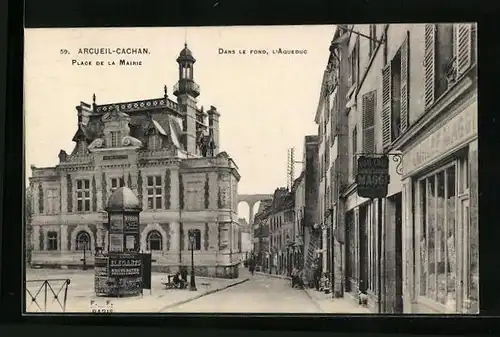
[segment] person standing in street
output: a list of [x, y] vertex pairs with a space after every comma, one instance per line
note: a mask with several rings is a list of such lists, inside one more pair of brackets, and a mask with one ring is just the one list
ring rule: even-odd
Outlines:
[[320, 263], [318, 262], [320, 261], [316, 262], [316, 267], [314, 271], [314, 284], [317, 291], [321, 290], [320, 289], [321, 273], [322, 269]]
[[249, 271], [250, 271], [252, 275], [254, 275], [255, 267], [255, 260], [252, 255], [251, 259], [250, 257], [249, 266]]

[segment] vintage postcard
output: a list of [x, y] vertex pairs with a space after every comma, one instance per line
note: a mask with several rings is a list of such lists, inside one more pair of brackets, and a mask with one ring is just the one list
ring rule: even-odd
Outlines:
[[25, 161], [25, 313], [222, 313], [479, 314], [477, 87], [477, 29], [474, 23], [439, 23], [218, 27], [26, 29], [24, 61]]

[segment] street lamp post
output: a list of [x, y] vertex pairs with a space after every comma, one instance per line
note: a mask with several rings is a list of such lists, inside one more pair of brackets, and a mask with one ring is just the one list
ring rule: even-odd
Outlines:
[[87, 246], [86, 241], [83, 245], [83, 270], [86, 270], [87, 269], [86, 262], [86, 252]]
[[190, 285], [189, 290], [192, 291], [197, 291], [195, 280], [194, 269], [194, 252], [195, 236], [193, 231], [190, 231], [189, 234], [189, 238], [191, 249], [191, 266]]

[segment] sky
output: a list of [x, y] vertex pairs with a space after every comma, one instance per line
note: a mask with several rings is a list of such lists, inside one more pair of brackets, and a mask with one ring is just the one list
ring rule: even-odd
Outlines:
[[[117, 28], [25, 29], [25, 143], [26, 177], [31, 177], [30, 164], [38, 167], [53, 166], [58, 163], [58, 154], [61, 149], [71, 152], [74, 146], [72, 139], [77, 127], [76, 106], [82, 101], [92, 104], [92, 94], [96, 94], [96, 104], [102, 104], [162, 97], [165, 84], [171, 99], [175, 100], [171, 90], [178, 79], [178, 67], [175, 60], [186, 42], [197, 61], [194, 66], [194, 79], [201, 87], [198, 105], [207, 109], [213, 104], [220, 113], [220, 151], [226, 151], [235, 161], [242, 176], [237, 189], [243, 194], [272, 194], [276, 188], [287, 185], [287, 149], [294, 147], [297, 160], [301, 160], [305, 135], [317, 133], [314, 117], [318, 102], [322, 76], [328, 57], [328, 47], [335, 29], [334, 25], [311, 25], [303, 26], [190, 27], [186, 28]], [[113, 55], [77, 55], [80, 48], [148, 48], [149, 54], [124, 57]], [[143, 63], [139, 66], [108, 66], [108, 61], [116, 61], [122, 58]], [[272, 54], [277, 48], [306, 50], [307, 54], [292, 55]], [[73, 61], [91, 61], [92, 65], [72, 65]], [[236, 54], [219, 54], [220, 49], [234, 50]], [[251, 50], [267, 50], [268, 54], [251, 54]], [[301, 164], [296, 164], [296, 177], [301, 173]], [[248, 211], [248, 207], [242, 204], [241, 216]], [[95, 61], [104, 61], [104, 65], [97, 66]], [[240, 54], [239, 50], [245, 50], [247, 54]]]

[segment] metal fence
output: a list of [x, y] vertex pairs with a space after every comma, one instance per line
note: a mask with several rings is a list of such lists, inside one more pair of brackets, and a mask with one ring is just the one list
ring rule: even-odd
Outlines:
[[26, 306], [26, 311], [32, 311], [43, 312], [47, 312], [47, 306], [50, 305], [57, 304], [63, 312], [65, 312], [67, 299], [68, 287], [70, 284], [70, 279], [48, 279], [44, 280], [25, 280]]

